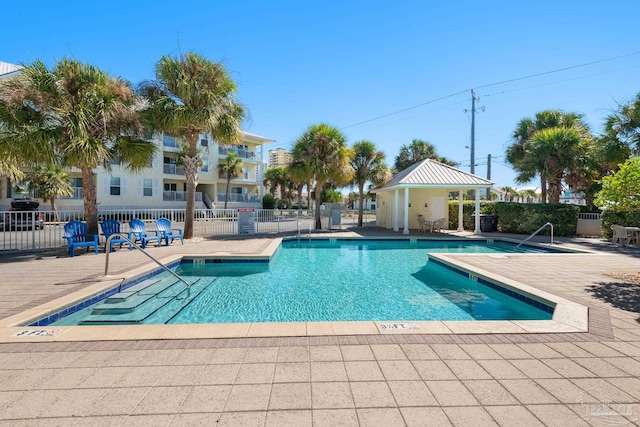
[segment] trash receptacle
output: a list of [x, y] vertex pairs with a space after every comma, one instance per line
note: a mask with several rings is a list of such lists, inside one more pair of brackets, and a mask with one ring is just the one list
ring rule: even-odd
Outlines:
[[[490, 214], [480, 214], [480, 232], [493, 232], [497, 231], [497, 216]], [[475, 215], [472, 215], [472, 220], [475, 225]]]

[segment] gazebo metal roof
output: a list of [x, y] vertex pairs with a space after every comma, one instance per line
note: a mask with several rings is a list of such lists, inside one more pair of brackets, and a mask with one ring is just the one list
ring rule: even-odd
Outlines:
[[489, 188], [493, 186], [493, 182], [488, 180], [431, 159], [427, 159], [413, 165], [397, 174], [385, 185], [374, 190], [374, 192], [394, 190], [402, 188], [443, 188], [470, 189]]

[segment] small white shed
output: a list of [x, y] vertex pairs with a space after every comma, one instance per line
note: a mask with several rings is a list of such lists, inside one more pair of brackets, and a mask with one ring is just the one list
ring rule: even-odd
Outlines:
[[[377, 204], [376, 222], [377, 226], [399, 231], [402, 226], [403, 234], [408, 234], [410, 228], [419, 228], [418, 217], [422, 216], [429, 221], [448, 217], [448, 196], [450, 192], [457, 191], [459, 196], [459, 213], [458, 230], [462, 232], [463, 204], [463, 192], [470, 190], [475, 190], [476, 213], [480, 211], [480, 190], [493, 187], [493, 182], [469, 173], [430, 159], [426, 159], [396, 174], [387, 184], [374, 190], [377, 196]], [[480, 218], [476, 215], [475, 222], [475, 233], [480, 235]]]

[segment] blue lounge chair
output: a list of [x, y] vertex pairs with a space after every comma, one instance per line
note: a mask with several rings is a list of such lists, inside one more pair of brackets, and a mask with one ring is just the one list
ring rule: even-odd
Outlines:
[[[102, 230], [102, 235], [108, 240], [111, 235], [115, 233], [121, 233], [120, 229], [121, 225], [117, 220], [108, 219], [103, 221], [100, 225]], [[111, 241], [108, 250], [112, 252], [114, 251], [113, 246], [116, 244], [120, 244], [121, 249], [123, 243], [129, 243], [129, 250], [131, 250], [132, 246], [126, 239], [118, 237], [114, 237]], [[105, 251], [107, 251], [106, 242], [105, 243]]]
[[[129, 223], [130, 230], [129, 235], [129, 239], [137, 243], [139, 241], [143, 249], [146, 248], [147, 243], [154, 241], [158, 242], [158, 246], [161, 246], [161, 236], [159, 231], [155, 230], [147, 232], [145, 226], [144, 222], [139, 219], [132, 219]], [[154, 233], [154, 235], [147, 234], [149, 233]]]
[[94, 247], [96, 255], [99, 251], [98, 242], [98, 235], [91, 234], [87, 234], [87, 225], [81, 221], [73, 220], [64, 225], [64, 229], [65, 235], [63, 236], [67, 241], [69, 248], [69, 256], [74, 257], [76, 247], [87, 247], [87, 253], [90, 247]]
[[183, 237], [183, 230], [176, 228], [171, 228], [171, 223], [169, 219], [163, 218], [159, 218], [156, 222], [157, 228], [161, 235], [161, 239], [165, 239], [165, 245], [168, 246], [170, 242], [176, 239], [180, 239], [181, 243], [184, 244]]

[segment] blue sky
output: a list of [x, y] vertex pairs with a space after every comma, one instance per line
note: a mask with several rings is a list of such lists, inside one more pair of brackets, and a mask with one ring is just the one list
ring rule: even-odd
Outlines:
[[[553, 70], [632, 54], [640, 50], [637, 18], [640, 14], [640, 1], [489, 1], [485, 2], [381, 1], [158, 1], [150, 2], [83, 2], [82, 7], [69, 2], [11, 2], [3, 6], [0, 61], [25, 64], [39, 58], [49, 64], [66, 56], [91, 63], [135, 83], [152, 78], [154, 63], [163, 55], [194, 51], [216, 61], [223, 61], [239, 86], [238, 97], [251, 113], [244, 129], [276, 140], [272, 147], [289, 147], [308, 125], [323, 121], [343, 129], [351, 143], [364, 139], [372, 141], [386, 154], [390, 165], [401, 147], [416, 137], [433, 143], [440, 154], [461, 163], [461, 169], [469, 171], [470, 112], [470, 94], [466, 92], [375, 121], [353, 125], [471, 88]], [[492, 180], [498, 184], [514, 186], [514, 173], [504, 162], [504, 152], [517, 121], [544, 109], [561, 109], [583, 113], [594, 132], [601, 132], [603, 120], [611, 110], [640, 91], [640, 53], [626, 57], [475, 90], [480, 99], [476, 119], [476, 174], [486, 176], [486, 156], [492, 153]]]

